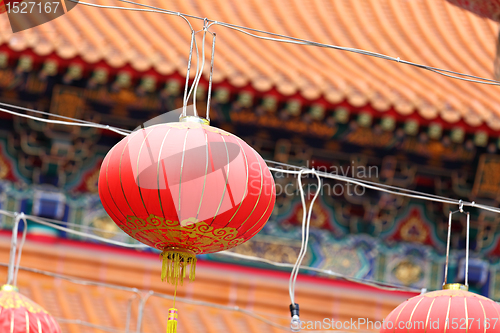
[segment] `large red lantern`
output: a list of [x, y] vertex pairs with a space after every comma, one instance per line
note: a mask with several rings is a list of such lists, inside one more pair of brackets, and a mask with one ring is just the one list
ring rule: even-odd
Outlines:
[[3, 285], [0, 291], [0, 332], [21, 333], [27, 333], [31, 332], [42, 333], [61, 333], [60, 327], [51, 315], [40, 306], [18, 292], [16, 287], [9, 285]]
[[417, 296], [410, 299], [400, 305], [394, 310], [389, 315], [384, 321], [380, 333], [460, 333], [464, 332], [473, 333], [491, 333], [500, 331], [500, 305], [493, 301], [485, 297], [469, 292], [462, 285], [456, 284], [445, 285], [444, 290], [436, 291]]
[[186, 265], [191, 264], [190, 279], [194, 278], [195, 255], [226, 250], [241, 244], [259, 232], [269, 218], [275, 204], [275, 184], [270, 172], [261, 156], [241, 139], [225, 131], [209, 126], [206, 120], [196, 117], [185, 117], [178, 123], [168, 123], [156, 125], [139, 130], [127, 136], [110, 150], [102, 163], [98, 185], [100, 198], [104, 207], [110, 216], [123, 231], [143, 243], [162, 251], [163, 263], [162, 278], [174, 284], [181, 282], [186, 272]]
[[129, 235], [143, 243], [162, 251], [163, 263], [162, 278], [174, 283], [184, 277], [186, 264], [191, 262], [194, 270], [195, 255], [226, 250], [241, 244], [259, 232], [267, 221], [275, 204], [275, 187], [273, 178], [264, 161], [258, 153], [239, 138], [225, 131], [209, 126], [206, 120], [195, 117], [185, 117], [182, 122], [160, 124], [136, 131], [122, 140], [109, 151], [102, 164], [98, 185], [100, 198], [105, 209], [118, 226]]

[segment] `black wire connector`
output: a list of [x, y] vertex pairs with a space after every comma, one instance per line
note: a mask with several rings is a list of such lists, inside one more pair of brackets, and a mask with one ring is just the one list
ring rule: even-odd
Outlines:
[[299, 332], [301, 328], [300, 326], [299, 309], [299, 304], [295, 303], [290, 305], [289, 309], [290, 307], [291, 317], [292, 317], [290, 326], [292, 331], [295, 332]]

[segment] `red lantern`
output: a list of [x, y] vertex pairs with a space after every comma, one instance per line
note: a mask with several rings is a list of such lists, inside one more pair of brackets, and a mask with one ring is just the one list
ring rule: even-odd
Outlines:
[[451, 3], [485, 18], [488, 18], [500, 22], [500, 0], [447, 0]]
[[[449, 212], [447, 245], [445, 271], [443, 290], [423, 294], [410, 299], [400, 305], [384, 320], [380, 333], [463, 333], [491, 333], [500, 331], [500, 306], [492, 300], [468, 291], [468, 279], [470, 232], [470, 213], [463, 210], [463, 202], [459, 200], [459, 210]], [[465, 271], [465, 285], [454, 283], [447, 283], [450, 252], [452, 215], [459, 212], [467, 215]]]
[[162, 251], [163, 264], [162, 279], [174, 283], [181, 282], [190, 263], [190, 279], [194, 278], [195, 255], [226, 250], [241, 244], [259, 232], [269, 218], [275, 204], [275, 184], [267, 165], [257, 152], [236, 136], [208, 125], [208, 121], [197, 117], [184, 117], [181, 122], [155, 125], [130, 134], [111, 149], [103, 161], [99, 178], [99, 194], [103, 205], [110, 216], [123, 231], [143, 243]]
[[41, 307], [26, 297], [17, 292], [17, 288], [9, 285], [5, 285], [1, 287], [0, 296], [0, 332], [21, 333], [27, 333], [31, 332], [42, 333], [61, 333], [60, 327], [51, 315]]
[[410, 299], [400, 305], [393, 311], [389, 315], [384, 321], [380, 333], [460, 333], [464, 332], [473, 333], [488, 333], [499, 332], [500, 328], [500, 305], [493, 301], [487, 298], [467, 291], [467, 287], [457, 284], [447, 284], [444, 290], [427, 293]]

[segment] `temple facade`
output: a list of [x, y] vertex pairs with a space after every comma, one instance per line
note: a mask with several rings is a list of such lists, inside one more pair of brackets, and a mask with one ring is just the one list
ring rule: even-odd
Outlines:
[[[291, 165], [304, 166], [330, 173], [451, 198], [498, 206], [500, 191], [500, 118], [497, 112], [500, 96], [492, 87], [455, 80], [406, 65], [339, 51], [260, 41], [214, 25], [220, 39], [216, 43], [214, 80], [210, 112], [211, 124], [240, 136], [275, 167], [285, 169]], [[189, 48], [189, 31], [178, 18], [149, 13], [99, 11], [79, 4], [72, 12], [42, 26], [14, 34], [5, 31], [10, 24], [4, 14], [0, 19], [0, 102], [132, 130], [165, 113], [175, 122], [176, 111], [182, 106]], [[371, 190], [336, 179], [325, 179], [313, 211], [310, 243], [304, 265], [359, 279], [367, 279], [421, 289], [439, 289], [443, 283], [448, 214], [457, 207]], [[491, 76], [489, 59], [494, 57], [495, 25], [438, 0], [394, 3], [382, 11], [375, 0], [338, 2], [321, 1], [304, 11], [291, 4], [279, 18], [260, 9], [248, 12], [255, 27], [350, 47], [390, 52], [412, 61]], [[122, 138], [118, 134], [100, 129], [40, 122], [0, 111], [0, 208], [66, 222], [67, 227], [107, 236], [94, 228], [116, 232], [120, 231], [102, 208], [96, 189], [100, 166], [107, 151]], [[270, 221], [256, 237], [231, 251], [277, 262], [295, 263], [299, 250], [303, 211], [296, 178], [276, 171], [277, 201]], [[466, 208], [472, 215], [470, 281], [472, 290], [500, 301], [500, 216], [474, 208]], [[454, 215], [452, 245], [451, 276], [456, 282], [464, 281], [466, 215]], [[187, 3], [170, 4], [180, 11], [222, 20], [237, 17], [248, 10], [243, 1], [219, 12], [202, 0], [196, 0], [197, 8]], [[90, 242], [75, 236], [30, 224], [29, 234]], [[206, 70], [196, 93], [200, 113], [205, 113], [209, 77]], [[215, 254], [201, 257], [209, 262], [236, 263], [234, 259]], [[237, 260], [240, 265], [268, 269], [277, 269], [267, 264]], [[315, 177], [303, 179], [312, 194], [317, 190]], [[0, 216], [2, 228], [10, 230], [12, 218]], [[372, 34], [369, 38], [357, 28], [369, 25]], [[124, 233], [112, 239], [131, 241]], [[0, 105], [1, 109], [33, 113]], [[50, 34], [52, 28], [60, 29], [61, 35]], [[93, 34], [96, 29], [105, 33]]]

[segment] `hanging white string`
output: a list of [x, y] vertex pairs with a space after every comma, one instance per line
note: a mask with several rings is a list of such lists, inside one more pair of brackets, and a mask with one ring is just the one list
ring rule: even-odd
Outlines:
[[457, 211], [450, 211], [449, 214], [448, 224], [447, 245], [446, 253], [445, 270], [444, 281], [443, 285], [448, 284], [448, 279], [449, 259], [451, 238], [451, 234], [452, 218], [453, 214], [458, 213], [465, 213], [467, 218], [466, 233], [466, 246], [465, 279], [465, 286], [469, 288], [469, 279], [468, 275], [469, 271], [470, 242], [470, 212], [464, 212], [463, 207], [463, 203], [460, 199], [459, 208]]
[[209, 79], [208, 90], [207, 99], [206, 118], [209, 122], [210, 120], [210, 106], [211, 100], [212, 84], [213, 76], [214, 62], [215, 52], [216, 34], [211, 32], [212, 36], [212, 46], [211, 61]]
[[[190, 51], [188, 67], [188, 73], [186, 77], [185, 88], [185, 94], [183, 110], [183, 117], [187, 116], [186, 115], [186, 109], [188, 100], [192, 92], [193, 95], [193, 110], [194, 116], [198, 117], [197, 104], [196, 100], [197, 96], [198, 88], [203, 72], [205, 64], [205, 45], [207, 32], [213, 36], [212, 43], [212, 49], [210, 70], [209, 77], [209, 84], [207, 102], [207, 107], [206, 118], [209, 122], [210, 118], [209, 115], [209, 111], [211, 96], [214, 60], [215, 44], [215, 34], [214, 34], [208, 30], [210, 26], [207, 20], [204, 20], [204, 25], [202, 31], [197, 31], [192, 33], [192, 42], [194, 38], [194, 43], [196, 48], [197, 58], [197, 67], [195, 77], [192, 84], [188, 94], [186, 95], [188, 85], [189, 71], [191, 63], [192, 44]], [[202, 32], [202, 51], [201, 60], [200, 58], [196, 42], [196, 33]]]
[[[17, 280], [20, 264], [22, 251], [25, 243], [28, 229], [28, 224], [24, 213], [20, 213], [19, 216], [21, 221], [22, 220], [24, 224], [24, 225], [22, 237], [21, 242], [19, 245], [19, 248], [17, 252], [17, 260], [14, 273], [13, 281], [13, 285], [17, 287]], [[17, 229], [16, 232], [17, 234]]]
[[[500, 81], [495, 80], [449, 70], [438, 68], [403, 60], [399, 57], [393, 57], [378, 53], [365, 50], [315, 42], [308, 40], [276, 33], [223, 22], [192, 15], [169, 10], [126, 0], [118, 0], [118, 1], [127, 3], [142, 7], [150, 9], [100, 5], [76, 0], [68, 0], [79, 4], [104, 9], [112, 9], [133, 11], [146, 12], [151, 12], [177, 16], [181, 17], [188, 22], [187, 17], [198, 20], [206, 20], [214, 24], [240, 32], [253, 37], [269, 41], [328, 48], [342, 51], [355, 53], [363, 55], [382, 59], [419, 68], [425, 70], [454, 79], [475, 83], [500, 86]], [[268, 37], [255, 34], [257, 33], [274, 37]]]
[[[193, 99], [195, 99], [196, 92], [195, 89], [195, 84], [197, 81], [197, 79], [200, 67], [200, 56], [197, 42], [196, 38], [196, 34], [200, 32], [201, 31], [193, 31], [192, 33], [196, 55], [197, 60], [196, 65], [195, 77], [192, 84], [188, 94], [187, 94], [185, 102], [186, 108], [190, 97], [192, 93], [193, 95]], [[196, 103], [194, 103], [193, 108], [194, 115], [197, 116]], [[189, 82], [189, 75], [187, 75], [186, 80], [186, 87], [188, 86]], [[187, 115], [185, 111], [183, 111], [183, 116]], [[189, 61], [191, 64], [191, 57]], [[203, 62], [202, 66], [205, 63]]]
[[[202, 46], [201, 65], [198, 72], [198, 68], [193, 85], [194, 89], [193, 96], [193, 106], [194, 116], [198, 116], [196, 99], [197, 97], [198, 87], [201, 77], [202, 76], [205, 63], [205, 43], [207, 30], [206, 21], [204, 21], [203, 33], [202, 38]], [[200, 59], [198, 56], [198, 61], [199, 63]]]
[[192, 59], [193, 45], [196, 41], [195, 31], [192, 31], [191, 36], [190, 48], [188, 60], [188, 64], [184, 90], [183, 107], [182, 116], [186, 118], [187, 112], [187, 104], [189, 97], [189, 95], [187, 94], [189, 82], [190, 72]]
[[[22, 249], [24, 245], [26, 237], [27, 231], [27, 222], [23, 213], [15, 215], [14, 225], [12, 231], [10, 255], [7, 278], [7, 285], [17, 286], [17, 276], [21, 257]], [[24, 227], [21, 242], [18, 250], [17, 243], [19, 223], [22, 220], [24, 223]]]
[[[314, 169], [310, 171], [302, 170], [299, 172], [297, 180], [299, 188], [303, 210], [302, 219], [302, 237], [301, 248], [295, 264], [292, 270], [289, 282], [289, 293], [291, 301], [291, 307], [295, 307], [295, 292], [296, 280], [303, 260], [307, 252], [307, 250], [310, 232], [309, 231], [312, 212], [314, 207], [314, 203], [318, 196], [321, 190], [321, 179]], [[306, 203], [304, 190], [302, 184], [302, 176], [307, 173], [311, 173], [316, 176], [318, 181], [318, 185], [316, 193], [311, 201], [308, 210]], [[292, 318], [291, 326], [293, 331], [295, 329], [293, 323], [294, 322], [301, 321], [297, 318]]]

